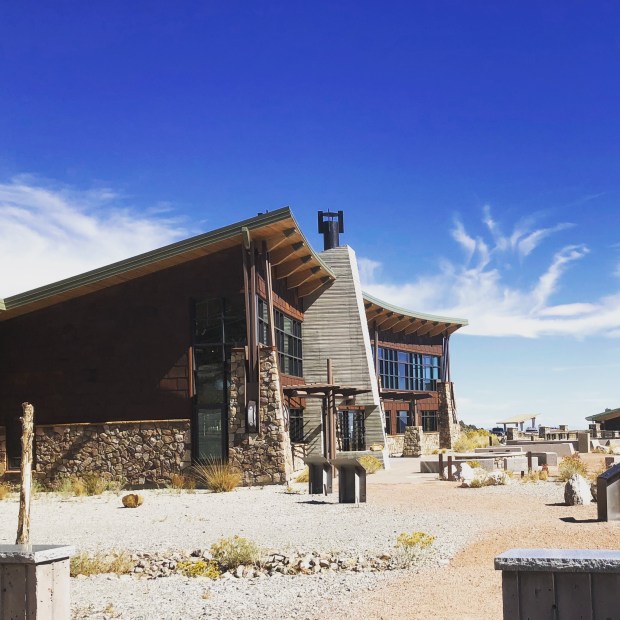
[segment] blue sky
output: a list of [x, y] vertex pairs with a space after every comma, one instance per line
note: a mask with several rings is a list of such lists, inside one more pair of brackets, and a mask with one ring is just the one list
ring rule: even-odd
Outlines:
[[620, 404], [617, 378], [620, 361], [620, 139], [619, 100], [620, 6], [613, 2], [430, 2], [205, 2], [111, 2], [3, 3], [0, 7], [0, 298], [271, 209], [290, 204], [307, 235], [321, 248], [315, 229], [317, 209], [345, 210], [346, 241], [357, 250], [366, 289], [382, 298], [419, 310], [469, 318], [470, 326], [453, 336], [453, 373], [461, 418], [487, 426], [509, 414], [538, 412], [546, 423], [584, 424], [583, 417]]

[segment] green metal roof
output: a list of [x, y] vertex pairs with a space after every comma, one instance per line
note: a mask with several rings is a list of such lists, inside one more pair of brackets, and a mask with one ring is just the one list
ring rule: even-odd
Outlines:
[[365, 292], [362, 292], [363, 297], [365, 302], [369, 302], [396, 314], [427, 321], [450, 324], [456, 324], [464, 326], [468, 325], [468, 320], [459, 318], [454, 318], [443, 316], [423, 313], [406, 309], [390, 304], [375, 297]]
[[607, 409], [603, 412], [590, 416], [586, 417], [586, 420], [595, 422], [614, 418], [620, 416], [620, 407], [615, 409]]
[[[296, 235], [302, 239], [314, 259], [331, 278], [335, 279], [335, 274], [312, 248], [301, 231], [289, 207], [284, 207], [225, 227], [189, 238], [100, 268], [12, 296], [0, 300], [0, 312], [8, 312], [18, 309], [22, 310], [21, 314], [29, 311], [26, 306], [52, 298], [57, 295], [73, 291], [89, 285], [93, 285], [118, 276], [180, 256], [184, 254], [242, 234], [244, 229], [252, 231], [290, 219]], [[168, 264], [161, 267], [166, 268]]]

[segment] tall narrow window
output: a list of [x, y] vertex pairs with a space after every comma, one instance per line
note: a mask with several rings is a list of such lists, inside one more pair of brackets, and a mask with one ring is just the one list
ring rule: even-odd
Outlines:
[[437, 411], [430, 410], [428, 411], [421, 411], [422, 421], [423, 432], [437, 432]]
[[289, 413], [290, 415], [290, 438], [292, 442], [301, 443], [305, 441], [304, 434], [304, 430], [303, 409], [298, 408], [296, 409], [290, 409]]
[[195, 458], [225, 460], [227, 455], [229, 368], [231, 348], [246, 345], [245, 303], [242, 294], [225, 298], [214, 298], [196, 301], [194, 308], [193, 352], [194, 356], [193, 365], [195, 393], [194, 401], [195, 407], [194, 422], [192, 432]]
[[301, 322], [290, 317], [278, 310], [274, 310], [275, 334], [280, 370], [282, 373], [295, 376], [303, 377], [302, 348], [302, 339]]

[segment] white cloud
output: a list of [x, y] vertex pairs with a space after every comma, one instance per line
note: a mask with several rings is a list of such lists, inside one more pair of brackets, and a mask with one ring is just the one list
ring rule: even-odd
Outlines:
[[19, 177], [5, 183], [0, 183], [0, 298], [19, 293], [117, 261], [167, 244], [186, 236], [187, 232], [175, 218], [161, 215], [169, 209], [157, 204], [152, 210], [143, 212], [124, 206], [126, 199], [109, 189], [81, 191], [70, 188], [53, 188], [31, 177]]
[[[584, 245], [567, 245], [555, 252], [542, 272], [528, 279], [529, 272], [521, 264], [537, 246], [553, 234], [571, 227], [568, 223], [537, 229], [532, 229], [532, 222], [520, 222], [509, 235], [504, 235], [488, 206], [484, 208], [482, 221], [492, 238], [489, 242], [470, 234], [460, 220], [456, 220], [450, 235], [467, 253], [466, 261], [462, 265], [442, 258], [438, 272], [428, 275], [421, 275], [409, 282], [387, 283], [374, 276], [381, 270], [373, 260], [373, 270], [369, 277], [362, 279], [365, 290], [378, 297], [411, 309], [454, 317], [468, 318], [470, 325], [462, 331], [471, 335], [537, 337], [545, 335], [572, 335], [579, 337], [594, 335], [620, 338], [620, 294], [611, 294], [592, 302], [576, 299], [572, 303], [554, 304], [553, 299], [561, 287], [562, 279], [573, 264], [586, 258], [590, 250]], [[520, 269], [515, 285], [508, 283], [505, 277], [506, 269]], [[516, 260], [516, 267], [510, 264], [511, 258]]]

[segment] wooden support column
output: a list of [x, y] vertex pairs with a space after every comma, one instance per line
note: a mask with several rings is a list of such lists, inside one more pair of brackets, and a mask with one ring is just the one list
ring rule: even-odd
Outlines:
[[22, 405], [23, 411], [23, 415], [21, 419], [22, 425], [22, 431], [21, 444], [22, 448], [21, 469], [21, 481], [18, 523], [16, 542], [17, 545], [24, 545], [29, 544], [31, 491], [32, 481], [33, 442], [34, 428], [34, 407], [30, 403], [24, 402]]
[[276, 348], [275, 333], [275, 326], [273, 301], [272, 278], [270, 255], [267, 249], [267, 244], [263, 241], [263, 250], [266, 279], [266, 285], [267, 303], [269, 327], [269, 345]]
[[377, 380], [377, 384], [379, 385], [379, 362], [378, 341], [379, 343], [378, 336], [378, 330], [376, 320], [373, 323], [373, 330], [374, 358], [375, 372]]

